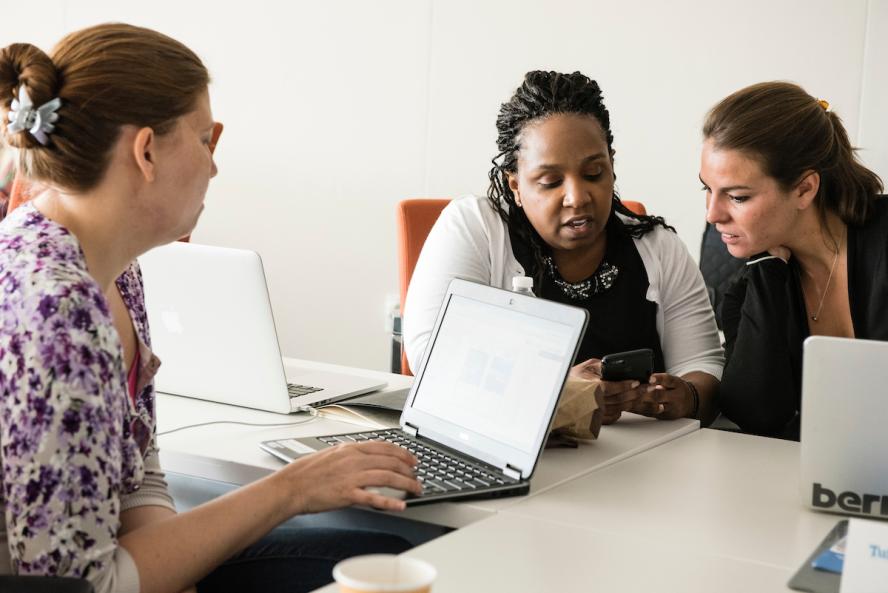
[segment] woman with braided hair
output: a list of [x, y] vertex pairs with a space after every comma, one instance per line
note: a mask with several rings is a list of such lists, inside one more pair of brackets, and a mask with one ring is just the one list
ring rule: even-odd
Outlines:
[[[723, 355], [703, 279], [682, 242], [661, 217], [636, 215], [622, 204], [614, 189], [614, 149], [609, 116], [598, 84], [581, 73], [529, 72], [511, 99], [501, 106], [497, 122], [499, 152], [494, 158], [487, 198], [469, 197], [453, 201], [442, 213], [428, 237], [414, 271], [405, 304], [404, 334], [407, 357], [413, 367], [421, 358], [449, 280], [456, 277], [509, 289], [514, 276], [532, 276], [536, 296], [588, 309], [590, 320], [572, 374], [597, 382], [596, 397], [602, 399], [605, 423], [616, 421], [625, 410], [662, 418], [697, 417], [708, 423], [717, 413], [713, 401], [723, 367]], [[647, 384], [635, 381], [609, 382], [600, 379], [599, 360], [605, 354], [647, 347], [654, 351], [654, 373]]]

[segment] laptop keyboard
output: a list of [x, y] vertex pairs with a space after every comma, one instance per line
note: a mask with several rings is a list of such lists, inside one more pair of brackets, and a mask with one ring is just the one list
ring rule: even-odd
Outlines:
[[417, 476], [423, 487], [423, 495], [470, 491], [518, 483], [508, 476], [493, 474], [485, 468], [425, 444], [400, 430], [392, 429], [323, 437], [318, 437], [321, 441], [331, 446], [341, 443], [356, 442], [372, 440], [387, 441], [407, 449], [418, 459]]
[[323, 390], [323, 388], [304, 385], [294, 384], [287, 384], [290, 399], [312, 393], [318, 392]]

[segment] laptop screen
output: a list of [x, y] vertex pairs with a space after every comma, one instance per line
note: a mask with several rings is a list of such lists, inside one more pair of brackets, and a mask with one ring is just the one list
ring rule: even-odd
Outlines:
[[459, 428], [460, 443], [484, 447], [479, 441], [490, 439], [528, 456], [534, 456], [547, 428], [554, 399], [558, 396], [577, 344], [577, 324], [570, 325], [519, 310], [454, 294], [450, 299], [428, 356], [411, 407]]
[[820, 336], [811, 336], [804, 343], [802, 382], [800, 464], [800, 488], [803, 502], [817, 510], [868, 515], [884, 519], [888, 516], [888, 433], [885, 428], [888, 415], [888, 400], [885, 396], [883, 369], [888, 358], [888, 342], [881, 341]]

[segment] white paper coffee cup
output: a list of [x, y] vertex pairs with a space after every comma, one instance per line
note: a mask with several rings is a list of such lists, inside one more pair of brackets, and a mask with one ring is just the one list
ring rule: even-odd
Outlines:
[[333, 577], [340, 587], [341, 593], [429, 593], [437, 574], [436, 569], [429, 563], [413, 558], [384, 554], [356, 556], [340, 562], [333, 568]]

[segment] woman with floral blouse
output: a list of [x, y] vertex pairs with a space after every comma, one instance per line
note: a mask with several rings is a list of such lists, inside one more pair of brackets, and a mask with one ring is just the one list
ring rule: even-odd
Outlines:
[[[76, 576], [88, 579], [98, 591], [176, 592], [186, 590], [270, 590], [272, 584], [289, 591], [311, 589], [329, 580], [329, 564], [346, 555], [371, 551], [401, 551], [404, 542], [397, 537], [350, 533], [339, 541], [329, 534], [319, 540], [292, 541], [282, 553], [279, 538], [242, 550], [291, 516], [360, 504], [398, 511], [405, 503], [363, 489], [367, 486], [386, 486], [419, 493], [412, 455], [387, 443], [365, 443], [339, 447], [302, 458], [270, 476], [183, 514], [176, 514], [157, 460], [152, 378], [160, 362], [151, 350], [137, 255], [191, 233], [200, 215], [208, 182], [217, 173], [210, 149], [213, 127], [207, 88], [210, 77], [198, 57], [182, 44], [151, 30], [116, 24], [88, 28], [62, 39], [50, 56], [30, 44], [14, 44], [0, 50], [0, 110], [4, 143], [17, 150], [18, 171], [48, 189], [0, 222], [0, 507], [0, 574]], [[263, 565], [263, 551], [273, 550], [276, 555]]]

